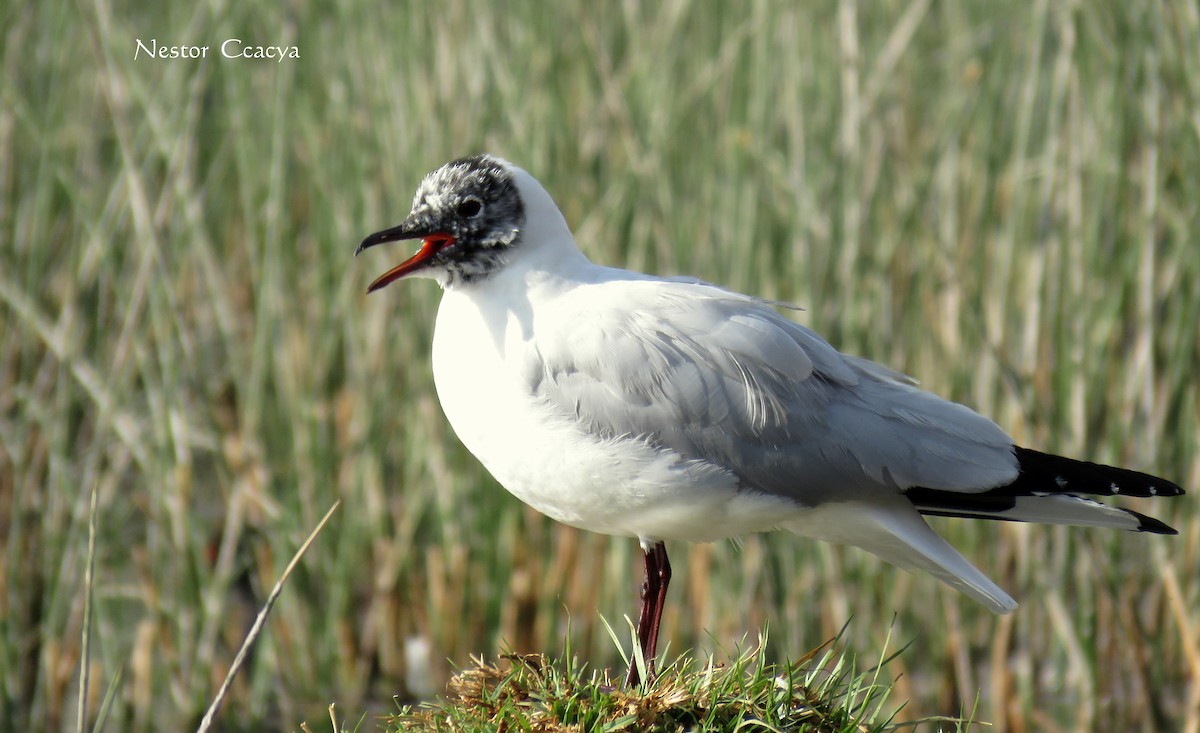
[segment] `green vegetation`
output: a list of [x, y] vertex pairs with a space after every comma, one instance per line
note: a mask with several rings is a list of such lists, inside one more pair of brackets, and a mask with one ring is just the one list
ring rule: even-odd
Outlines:
[[[615, 670], [621, 662], [600, 620], [632, 612], [639, 561], [636, 543], [558, 527], [518, 505], [459, 446], [440, 414], [430, 377], [429, 345], [438, 293], [431, 282], [410, 282], [366, 298], [367, 282], [407, 253], [400, 245], [350, 257], [361, 236], [402, 219], [421, 174], [452, 158], [487, 149], [521, 164], [547, 185], [593, 260], [664, 274], [684, 273], [807, 308], [796, 315], [841, 348], [915, 375], [926, 388], [976, 407], [1029, 446], [1160, 473], [1192, 490], [1182, 500], [1128, 503], [1179, 528], [1179, 537], [939, 520], [936, 528], [1023, 603], [1018, 613], [1000, 619], [927, 579], [906, 575], [865, 554], [780, 535], [678, 548], [662, 641], [702, 661], [771, 623], [766, 664], [796, 658], [853, 620], [839, 644], [854, 659], [877, 659], [889, 635], [907, 648], [887, 665], [898, 721], [967, 712], [1004, 730], [1175, 730], [1200, 727], [1200, 338], [1200, 15], [1193, 0], [1001, 3], [915, 0], [723, 3], [481, 3], [147, 3], [97, 1], [0, 4], [0, 696], [0, 730], [75, 730], [90, 490], [98, 499], [88, 716], [109, 699], [107, 731], [194, 729], [267, 591], [326, 508], [343, 504], [294, 572], [218, 719], [229, 730], [321, 728], [330, 702], [353, 721], [441, 692], [453, 666], [508, 649]], [[224, 39], [299, 48], [299, 60], [230, 60], [217, 52]], [[205, 60], [134, 58], [137, 40], [211, 46]]]
[[[473, 666], [453, 675], [444, 701], [415, 709], [408, 705], [388, 720], [387, 730], [480, 732], [522, 730], [552, 733], [559, 731], [794, 731], [810, 733], [863, 733], [895, 729], [890, 723], [891, 704], [886, 699], [891, 686], [879, 678], [887, 659], [862, 673], [854, 669], [853, 662], [827, 649], [816, 648], [795, 664], [779, 665], [768, 662], [761, 639], [756, 649], [729, 656], [729, 663], [679, 658], [650, 687], [623, 691], [607, 672], [590, 671], [576, 659], [553, 663], [541, 654], [505, 655], [500, 665], [473, 658]], [[942, 718], [923, 722], [965, 731], [962, 721]]]

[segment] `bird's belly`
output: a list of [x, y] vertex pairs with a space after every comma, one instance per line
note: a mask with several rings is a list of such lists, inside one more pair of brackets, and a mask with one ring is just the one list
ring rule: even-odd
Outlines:
[[738, 489], [736, 477], [720, 467], [687, 458], [638, 438], [595, 436], [579, 419], [558, 413], [553, 406], [538, 402], [516, 370], [489, 347], [490, 338], [476, 339], [460, 326], [451, 341], [438, 333], [434, 346], [434, 375], [441, 406], [457, 436], [501, 485], [525, 503], [560, 522], [595, 532], [657, 540], [672, 539], [701, 542], [775, 528], [799, 509], [792, 502]]

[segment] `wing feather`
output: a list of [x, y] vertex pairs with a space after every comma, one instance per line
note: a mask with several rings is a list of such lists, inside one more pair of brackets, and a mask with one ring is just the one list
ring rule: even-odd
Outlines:
[[537, 397], [603, 436], [633, 436], [670, 448], [686, 458], [714, 463], [738, 476], [744, 486], [812, 505], [829, 500], [850, 499], [885, 488], [898, 491], [912, 486], [974, 493], [1012, 481], [1018, 472], [1011, 440], [997, 425], [967, 408], [917, 389], [909, 378], [872, 362], [843, 355], [814, 332], [785, 317], [767, 303], [701, 283], [624, 281], [585, 285], [566, 297], [538, 329], [537, 368], [530, 371], [530, 388]]

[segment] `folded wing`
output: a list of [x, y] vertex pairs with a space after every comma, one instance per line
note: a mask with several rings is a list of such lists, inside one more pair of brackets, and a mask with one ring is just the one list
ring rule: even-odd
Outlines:
[[635, 438], [672, 451], [687, 459], [714, 464], [738, 477], [741, 489], [787, 498], [806, 509], [822, 509], [823, 523], [780, 523], [814, 537], [860, 546], [899, 566], [928, 572], [1000, 613], [1015, 609], [1016, 603], [928, 527], [918, 514], [1071, 524], [1173, 533], [1159, 521], [1073, 494], [1115, 494], [1125, 485], [1133, 495], [1174, 495], [1183, 490], [1158, 478], [1020, 449], [996, 424], [968, 408], [916, 388], [910, 379], [870, 361], [841, 354], [816, 333], [779, 314], [770, 304], [702, 283], [622, 280], [580, 287], [538, 326], [537, 361], [529, 371], [529, 388], [537, 398], [599, 436]]

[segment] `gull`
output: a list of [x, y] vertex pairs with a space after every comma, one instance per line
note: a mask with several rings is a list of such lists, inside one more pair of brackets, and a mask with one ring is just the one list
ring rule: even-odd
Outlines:
[[1177, 484], [1146, 474], [1020, 448], [998, 425], [967, 407], [920, 390], [910, 378], [873, 362], [841, 353], [815, 332], [780, 314], [775, 303], [688, 278], [659, 277], [593, 264], [581, 253], [560, 210], [544, 187], [523, 169], [489, 154], [449, 162], [424, 177], [403, 223], [364, 238], [355, 254], [387, 242], [418, 240], [417, 252], [370, 283], [368, 293], [409, 276], [435, 279], [443, 289], [432, 344], [433, 375], [441, 406], [456, 435], [501, 485], [522, 501], [555, 520], [584, 530], [637, 539], [645, 555], [636, 644], [625, 680], [631, 688], [640, 684], [639, 653], [652, 683], [661, 618], [671, 570], [664, 541], [706, 542], [774, 529], [864, 549], [903, 569], [924, 571], [998, 613], [1012, 612], [1018, 603], [930, 528], [921, 515], [1073, 525], [1170, 534], [1176, 531], [1154, 518], [1088, 498], [1096, 496], [1176, 496], [1184, 492]]

